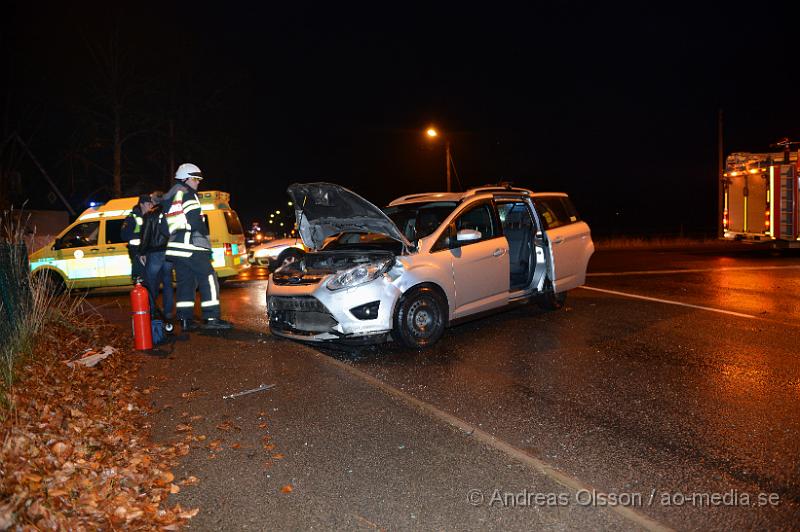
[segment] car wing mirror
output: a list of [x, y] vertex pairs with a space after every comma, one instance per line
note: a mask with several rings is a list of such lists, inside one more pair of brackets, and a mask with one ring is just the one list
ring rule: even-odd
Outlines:
[[480, 231], [469, 229], [462, 229], [457, 232], [456, 239], [459, 242], [465, 242], [478, 240], [482, 237], [482, 233]]

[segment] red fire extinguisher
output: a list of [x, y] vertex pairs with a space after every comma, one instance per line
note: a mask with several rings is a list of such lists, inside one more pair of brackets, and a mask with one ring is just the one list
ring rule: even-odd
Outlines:
[[141, 281], [137, 280], [135, 287], [131, 290], [132, 323], [135, 347], [138, 350], [148, 350], [153, 348], [149, 301], [149, 297], [147, 289], [141, 285]]

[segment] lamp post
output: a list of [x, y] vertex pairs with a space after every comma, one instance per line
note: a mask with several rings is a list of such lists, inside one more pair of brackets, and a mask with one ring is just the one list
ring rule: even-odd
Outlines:
[[[450, 148], [450, 142], [448, 138], [444, 138], [445, 144], [445, 156], [446, 176], [447, 192], [451, 192], [451, 172], [452, 160]], [[440, 134], [435, 128], [429, 127], [426, 131], [426, 135], [431, 139], [437, 138]]]

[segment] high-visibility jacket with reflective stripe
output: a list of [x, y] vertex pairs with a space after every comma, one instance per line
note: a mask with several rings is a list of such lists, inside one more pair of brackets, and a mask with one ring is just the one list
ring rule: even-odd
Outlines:
[[177, 183], [168, 193], [164, 199], [162, 205], [165, 212], [170, 234], [169, 241], [167, 245], [167, 255], [175, 257], [190, 257], [194, 251], [210, 251], [211, 247], [206, 226], [202, 218], [202, 209], [196, 192], [182, 183]]
[[134, 254], [138, 253], [140, 242], [141, 231], [143, 222], [142, 213], [138, 205], [136, 205], [125, 219], [121, 229], [121, 238], [128, 242], [129, 253]]

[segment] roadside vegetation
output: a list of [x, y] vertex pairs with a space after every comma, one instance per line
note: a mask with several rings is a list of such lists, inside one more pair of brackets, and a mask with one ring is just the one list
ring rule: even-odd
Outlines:
[[[64, 529], [69, 530], [114, 529], [124, 528], [177, 530], [198, 511], [166, 506], [168, 496], [181, 490], [181, 482], [169, 471], [179, 457], [190, 452], [186, 442], [158, 445], [150, 442], [146, 393], [134, 387], [139, 364], [129, 351], [130, 337], [103, 320], [83, 295], [61, 291], [45, 277], [30, 275], [24, 245], [24, 219], [20, 211], [5, 211], [0, 217], [0, 290], [0, 363], [0, 530]], [[85, 357], [98, 354], [107, 346], [112, 346], [112, 354], [90, 367]]]
[[696, 247], [703, 247], [713, 245], [726, 245], [726, 243], [721, 241], [715, 237], [703, 236], [692, 237], [678, 236], [656, 236], [650, 237], [614, 236], [612, 237], [596, 237], [594, 241], [596, 249], [601, 250], [651, 249], [689, 248]]

